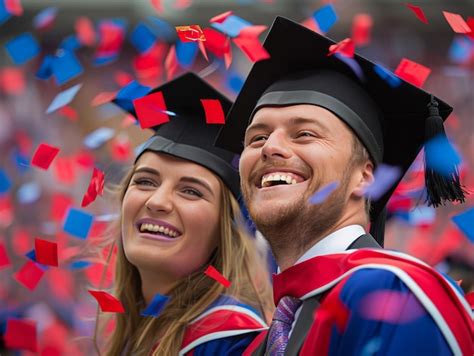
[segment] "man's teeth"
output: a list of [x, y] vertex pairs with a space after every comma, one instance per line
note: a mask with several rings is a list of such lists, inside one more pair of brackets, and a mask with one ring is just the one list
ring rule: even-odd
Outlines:
[[267, 187], [272, 185], [272, 182], [284, 182], [287, 184], [292, 185], [297, 183], [295, 179], [290, 175], [280, 174], [271, 174], [269, 175], [265, 175], [262, 177], [261, 184], [262, 187]]
[[140, 225], [140, 232], [146, 232], [144, 231], [154, 232], [158, 232], [162, 234], [167, 235], [171, 237], [175, 237], [179, 234], [175, 231], [171, 230], [168, 228], [158, 225], [148, 223], [144, 223]]

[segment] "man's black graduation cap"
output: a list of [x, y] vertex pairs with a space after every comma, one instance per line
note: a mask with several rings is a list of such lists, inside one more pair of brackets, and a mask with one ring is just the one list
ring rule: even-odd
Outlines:
[[[240, 193], [240, 182], [238, 172], [232, 165], [235, 154], [225, 149], [215, 147], [214, 142], [222, 126], [218, 124], [207, 124], [203, 105], [201, 103], [200, 99], [217, 99], [221, 104], [223, 110], [226, 114], [233, 103], [194, 73], [189, 72], [150, 91], [147, 95], [162, 91], [167, 110], [173, 113], [170, 117], [170, 122], [154, 127], [155, 134], [140, 146], [135, 161], [146, 151], [162, 152], [194, 162], [207, 168], [220, 177], [237, 199]], [[127, 110], [120, 101], [112, 101], [137, 118], [135, 110]]]
[[[277, 16], [263, 44], [270, 55], [270, 59], [258, 62], [253, 66], [243, 87], [229, 113], [215, 145], [240, 153], [246, 129], [258, 109], [267, 106], [284, 106], [300, 104], [312, 104], [321, 106], [333, 112], [352, 129], [367, 149], [375, 164], [381, 163], [399, 167], [406, 172], [425, 142], [439, 134], [444, 134], [443, 122], [453, 110], [449, 105], [401, 79], [395, 88], [376, 72], [376, 64], [356, 54], [353, 59], [336, 55], [327, 56], [331, 47], [335, 42], [286, 18]], [[464, 201], [464, 193], [460, 185], [457, 169], [453, 164], [450, 177], [441, 176], [428, 167], [425, 173], [428, 203], [437, 206], [447, 200]], [[371, 205], [371, 232], [382, 245], [386, 210], [385, 206], [401, 177], [386, 193]], [[351, 66], [351, 62], [356, 64], [356, 70]], [[398, 80], [395, 75], [390, 73], [391, 77]]]

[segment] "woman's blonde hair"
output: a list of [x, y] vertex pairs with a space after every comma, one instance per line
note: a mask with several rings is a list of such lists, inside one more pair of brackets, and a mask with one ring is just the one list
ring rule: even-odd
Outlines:
[[[136, 267], [125, 258], [120, 231], [120, 218], [113, 230], [115, 234], [114, 240], [118, 247], [116, 263], [114, 293], [121, 302], [127, 312], [115, 315], [115, 329], [111, 335], [106, 348], [106, 355], [119, 355], [123, 352], [135, 355], [177, 355], [180, 350], [185, 330], [188, 324], [196, 318], [223, 294], [229, 295], [253, 307], [267, 319], [271, 316], [273, 305], [265, 258], [259, 256], [254, 242], [243, 227], [243, 220], [239, 204], [224, 183], [219, 179], [221, 188], [220, 217], [220, 240], [208, 263], [199, 270], [180, 281], [169, 294], [169, 302], [158, 317], [142, 317], [139, 312], [146, 307], [142, 294], [140, 275]], [[231, 281], [231, 287], [226, 288], [203, 273], [209, 264], [213, 266]], [[118, 195], [121, 204], [133, 174], [132, 169], [119, 186]], [[97, 318], [98, 325], [105, 327], [106, 323], [103, 319], [99, 325], [99, 314]]]

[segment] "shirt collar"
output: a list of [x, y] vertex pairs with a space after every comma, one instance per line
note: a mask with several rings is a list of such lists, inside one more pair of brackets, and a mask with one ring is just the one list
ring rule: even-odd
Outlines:
[[349, 225], [333, 232], [322, 239], [316, 243], [297, 260], [296, 264], [300, 263], [314, 257], [328, 254], [342, 252], [346, 250], [356, 239], [362, 235], [366, 234], [365, 229], [360, 225]]

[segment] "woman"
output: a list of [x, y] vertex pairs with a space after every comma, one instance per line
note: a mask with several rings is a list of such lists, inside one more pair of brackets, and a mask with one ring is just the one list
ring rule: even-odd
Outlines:
[[[121, 234], [118, 243], [115, 284], [115, 293], [124, 305], [125, 313], [116, 315], [116, 326], [109, 343], [107, 354], [160, 355], [179, 355], [241, 354], [259, 331], [265, 329], [265, 316], [271, 315], [271, 293], [264, 265], [256, 254], [254, 243], [240, 228], [241, 214], [237, 199], [239, 192], [238, 172], [232, 167], [233, 153], [212, 146], [220, 126], [206, 124], [201, 99], [218, 99], [226, 112], [232, 103], [194, 74], [188, 73], [156, 89], [149, 94], [162, 93], [167, 111], [172, 117], [169, 123], [158, 126], [155, 134], [140, 149], [134, 166], [123, 182], [120, 194], [121, 206]], [[141, 313], [157, 294], [168, 297], [168, 302], [157, 317], [142, 317]], [[228, 289], [203, 272], [211, 265], [232, 283]]]

